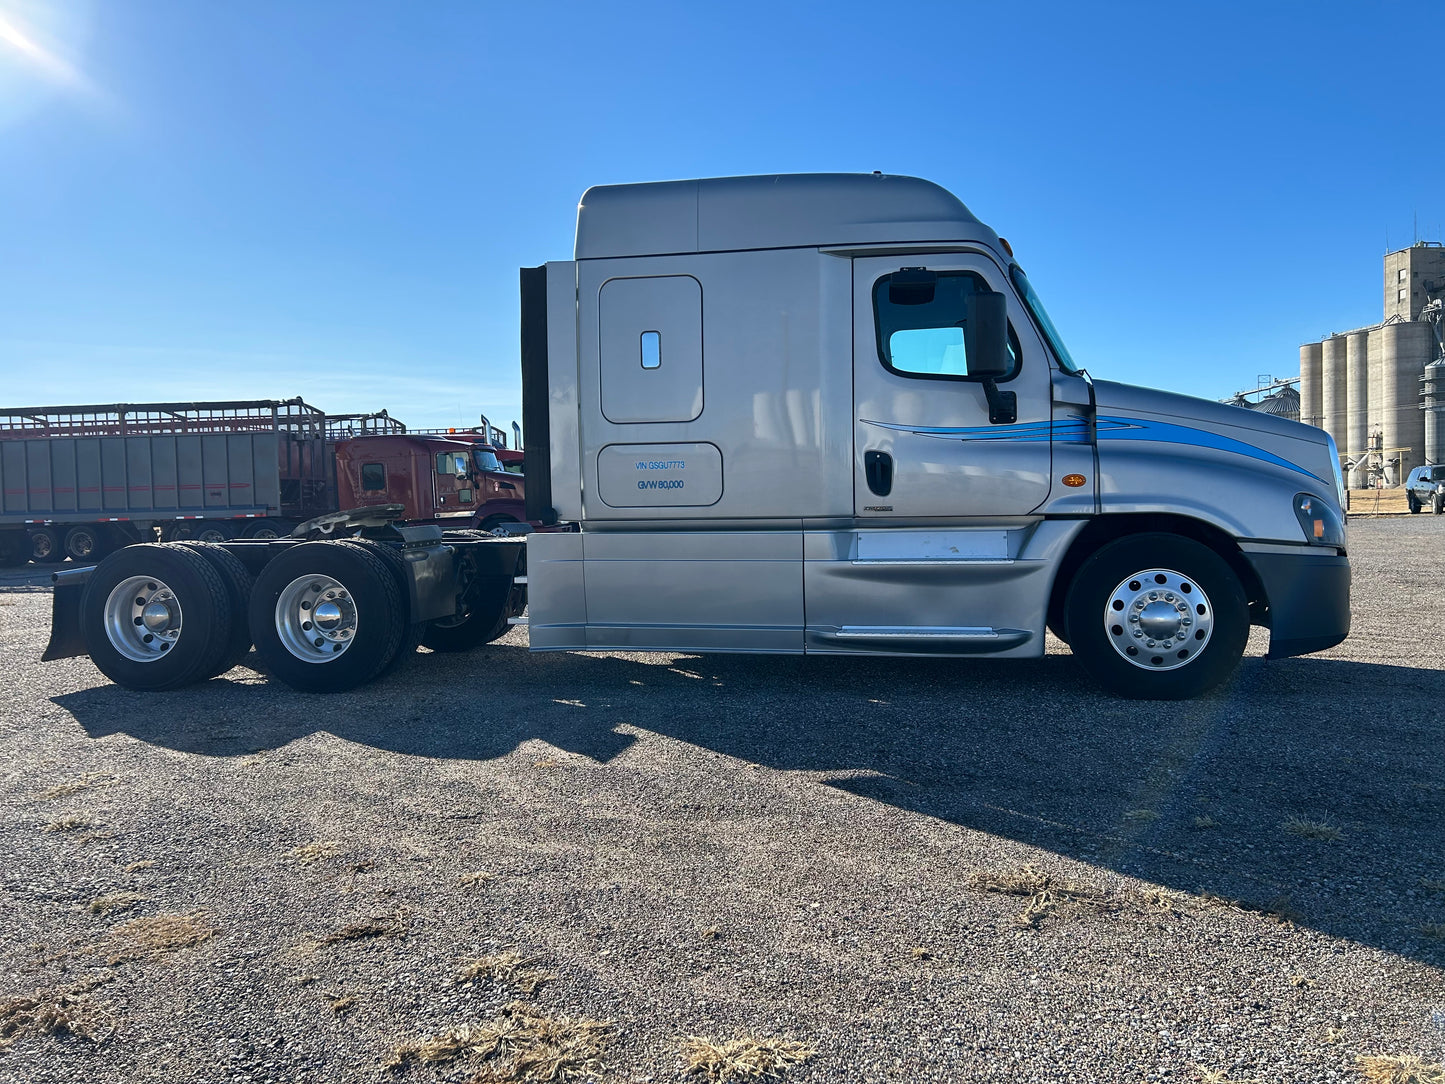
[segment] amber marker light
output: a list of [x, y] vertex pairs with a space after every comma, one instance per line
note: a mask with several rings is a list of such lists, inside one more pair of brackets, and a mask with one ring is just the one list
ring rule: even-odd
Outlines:
[[1010, 258], [1014, 258], [1014, 252], [1010, 244], [1006, 238], [1000, 237], [999, 240], [1001, 246]]
[[1068, 474], [1063, 477], [1062, 481], [1065, 486], [1077, 488], [1085, 485], [1086, 481], [1085, 475], [1077, 474]]

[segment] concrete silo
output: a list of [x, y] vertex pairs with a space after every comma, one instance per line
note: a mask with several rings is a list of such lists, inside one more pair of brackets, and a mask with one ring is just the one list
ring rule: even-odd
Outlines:
[[1346, 397], [1345, 440], [1340, 442], [1340, 450], [1346, 454], [1350, 470], [1347, 482], [1352, 488], [1362, 488], [1368, 485], [1366, 462], [1368, 451], [1368, 394], [1369, 388], [1368, 331], [1362, 330], [1349, 333], [1345, 336], [1346, 372]]
[[1430, 325], [1419, 322], [1400, 322], [1384, 325], [1381, 329], [1382, 451], [1385, 462], [1385, 485], [1399, 485], [1412, 467], [1425, 463], [1425, 420], [1419, 405], [1420, 376], [1431, 356], [1433, 343]]
[[1300, 348], [1300, 421], [1317, 427], [1323, 425], [1321, 398], [1322, 345], [1318, 342], [1303, 344]]
[[1425, 450], [1426, 462], [1434, 464], [1445, 461], [1445, 421], [1439, 412], [1445, 409], [1445, 358], [1426, 365], [1421, 380], [1421, 404], [1424, 416]]
[[1345, 429], [1345, 420], [1347, 416], [1346, 379], [1346, 339], [1342, 336], [1333, 335], [1322, 341], [1321, 401], [1322, 426], [1334, 439], [1337, 446], [1342, 452], [1346, 450], [1347, 440]]

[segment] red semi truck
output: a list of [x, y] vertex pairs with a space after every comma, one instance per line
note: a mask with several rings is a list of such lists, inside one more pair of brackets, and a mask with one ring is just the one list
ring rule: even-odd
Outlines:
[[0, 566], [95, 559], [120, 546], [154, 539], [215, 541], [286, 536], [301, 522], [345, 509], [401, 504], [404, 521], [438, 521], [449, 528], [490, 528], [524, 519], [524, 478], [503, 468], [498, 451], [511, 455], [504, 432], [489, 425], [469, 430], [414, 433], [388, 414], [328, 415], [299, 399], [0, 409]]

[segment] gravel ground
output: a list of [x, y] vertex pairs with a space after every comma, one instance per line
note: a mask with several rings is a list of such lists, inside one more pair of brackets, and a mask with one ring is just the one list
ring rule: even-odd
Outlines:
[[[1441, 593], [1430, 590], [1445, 526], [1432, 516], [1353, 521], [1355, 634], [1337, 650], [1266, 664], [1259, 635], [1230, 689], [1193, 704], [1129, 704], [1098, 695], [1057, 642], [1043, 661], [1010, 663], [585, 654], [528, 656], [521, 631], [469, 658], [422, 653], [382, 684], [332, 697], [301, 697], [245, 668], [180, 693], [137, 695], [110, 686], [86, 659], [39, 665], [50, 606], [42, 575], [8, 574], [0, 590], [0, 996], [64, 992], [83, 1037], [15, 1032], [0, 1058], [3, 1082], [264, 1081], [282, 1083], [482, 1081], [503, 1062], [478, 1055], [385, 1071], [392, 1047], [528, 1003], [536, 1014], [611, 1022], [600, 1074], [607, 1081], [682, 1081], [682, 1037], [791, 1037], [816, 1051], [785, 1074], [789, 1081], [1360, 1081], [1356, 1056], [1381, 1053], [1441, 1058], [1445, 1039], [1445, 739]], [[1031, 866], [1054, 881], [1028, 926], [1019, 917], [1030, 899], [982, 890], [974, 878]], [[456, 981], [465, 961], [512, 950], [531, 960], [520, 976]], [[142, 944], [136, 919], [190, 914], [191, 945]]]

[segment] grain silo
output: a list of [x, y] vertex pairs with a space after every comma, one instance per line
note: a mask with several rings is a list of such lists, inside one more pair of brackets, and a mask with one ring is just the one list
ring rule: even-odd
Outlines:
[[1347, 443], [1344, 427], [1347, 411], [1345, 337], [1333, 334], [1322, 342], [1321, 403], [1322, 426], [1335, 440], [1338, 447], [1343, 451]]
[[1346, 395], [1345, 440], [1340, 446], [1345, 455], [1350, 472], [1349, 484], [1353, 487], [1362, 487], [1367, 484], [1366, 461], [1368, 450], [1368, 403], [1369, 371], [1367, 347], [1368, 343], [1368, 331], [1360, 330], [1345, 334], [1346, 372]]
[[1433, 338], [1430, 326], [1423, 322], [1404, 321], [1383, 325], [1382, 329], [1382, 449], [1385, 485], [1399, 485], [1412, 467], [1425, 463], [1425, 422], [1419, 405], [1420, 377], [1431, 354]]
[[1300, 420], [1308, 424], [1318, 426], [1322, 425], [1321, 385], [1322, 345], [1318, 343], [1308, 343], [1300, 346]]

